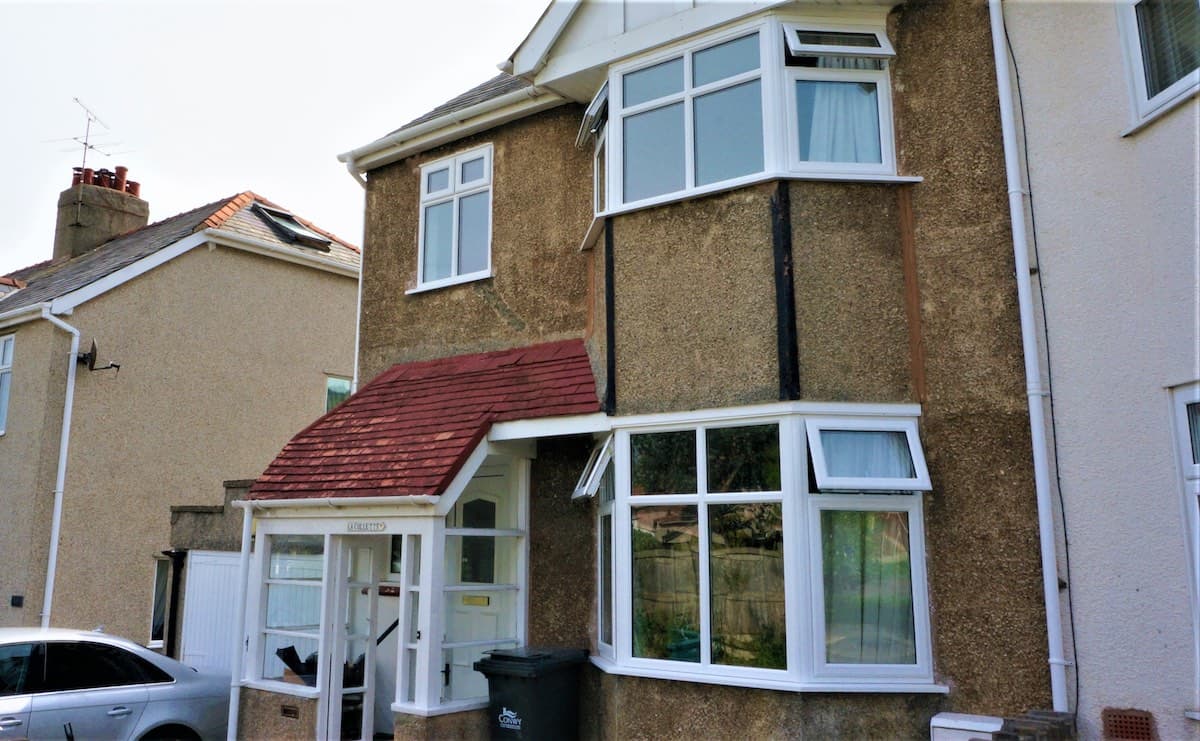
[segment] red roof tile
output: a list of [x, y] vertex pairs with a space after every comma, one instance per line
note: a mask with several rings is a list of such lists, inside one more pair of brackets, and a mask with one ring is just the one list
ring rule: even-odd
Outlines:
[[273, 499], [440, 495], [494, 422], [593, 413], [600, 410], [588, 356], [581, 340], [572, 340], [515, 349], [395, 365], [293, 438], [251, 487], [250, 499]]

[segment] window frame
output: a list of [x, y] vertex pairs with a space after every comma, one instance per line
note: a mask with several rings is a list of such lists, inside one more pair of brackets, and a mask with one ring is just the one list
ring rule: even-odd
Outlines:
[[[159, 648], [163, 647], [170, 621], [169, 613], [170, 609], [169, 600], [170, 591], [171, 561], [165, 558], [154, 558], [154, 564], [152, 594], [150, 617], [150, 635], [147, 648]], [[163, 571], [161, 580], [163, 607], [163, 613], [162, 636], [155, 638], [155, 615], [160, 593], [159, 589], [160, 585], [159, 574]]]
[[1118, 29], [1125, 62], [1129, 92], [1132, 104], [1132, 127], [1126, 134], [1130, 133], [1176, 107], [1200, 92], [1200, 65], [1152, 97], [1147, 88], [1145, 63], [1136, 11], [1136, 6], [1145, 0], [1120, 0], [1116, 8]]
[[[7, 422], [8, 412], [11, 405], [13, 369], [15, 354], [15, 333], [0, 336], [0, 389], [4, 392], [0, 397], [0, 436], [4, 435], [7, 429]], [[5, 354], [9, 358], [5, 363]]]
[[[748, 408], [742, 416], [722, 410], [613, 421], [615, 497], [609, 508], [598, 502], [595, 521], [598, 542], [603, 536], [603, 517], [610, 513], [613, 571], [613, 644], [602, 644], [597, 627], [597, 655], [592, 659], [601, 669], [613, 673], [730, 685], [801, 691], [868, 691], [945, 692], [945, 687], [934, 684], [925, 537], [923, 524], [924, 498], [920, 491], [901, 493], [824, 493], [808, 480], [808, 439], [805, 422], [811, 415], [790, 405]], [[711, 604], [705, 577], [698, 577], [698, 598], [701, 624], [710, 624], [701, 632], [701, 663], [633, 656], [633, 605], [632, 510], [638, 506], [701, 502], [712, 504], [747, 503], [780, 503], [782, 515], [786, 646], [786, 668], [776, 670], [711, 662]], [[905, 511], [909, 522], [909, 554], [916, 661], [912, 664], [831, 664], [825, 660], [824, 611], [820, 529], [821, 510]], [[769, 424], [779, 424], [780, 491], [677, 494], [631, 494], [631, 436], [636, 434], [696, 430], [697, 489], [706, 490], [705, 430]], [[865, 429], [916, 427], [911, 406], [903, 410], [872, 404], [861, 411]], [[711, 538], [706, 518], [697, 504], [698, 539]], [[601, 548], [597, 547], [597, 619], [601, 617]], [[708, 548], [699, 547], [698, 571], [707, 572]], [[811, 414], [812, 418], [856, 419], [853, 412], [845, 418]]]
[[[869, 491], [928, 491], [932, 489], [930, 478], [919, 437], [916, 420], [867, 419], [850, 417], [806, 417], [805, 424], [815, 479], [812, 488], [822, 492]], [[904, 479], [877, 477], [838, 477], [829, 474], [823, 445], [820, 434], [823, 430], [856, 431], [904, 432], [915, 476], [911, 479]]]
[[[328, 413], [341, 404], [352, 394], [352, 382], [350, 378], [334, 374], [325, 374], [325, 390], [324, 413]], [[341, 382], [345, 384], [345, 398], [335, 404], [330, 405], [330, 393], [343, 393], [340, 391], [335, 391], [330, 386], [335, 382]]]
[[[766, 15], [669, 45], [611, 66], [605, 82], [608, 92], [607, 130], [604, 145], [607, 156], [595, 158], [595, 167], [604, 167], [605, 194], [598, 191], [602, 179], [593, 173], [596, 216], [624, 212], [735, 188], [769, 179], [860, 180], [868, 182], [919, 181], [897, 175], [893, 98], [891, 92], [891, 58], [896, 54], [887, 36], [885, 16], [870, 14], [851, 14], [844, 23], [832, 21], [826, 16], [815, 22], [798, 21], [796, 15]], [[881, 162], [875, 163], [800, 161], [795, 96], [795, 79], [846, 80], [874, 83], [877, 91]], [[694, 100], [709, 94], [733, 88], [755, 78], [760, 81], [763, 139], [762, 146], [763, 166], [759, 171], [696, 186]], [[632, 200], [625, 200], [624, 123], [630, 117], [678, 102], [684, 103], [683, 144], [684, 169], [682, 189]], [[880, 62], [880, 70], [853, 70], [787, 66], [785, 30], [798, 28], [874, 35], [881, 47], [853, 47], [837, 45], [798, 45], [805, 55], [873, 58]], [[759, 34], [759, 65], [757, 70], [741, 73], [701, 86], [692, 86], [691, 59], [697, 53], [753, 33]], [[624, 103], [623, 77], [676, 58], [683, 60], [683, 90], [625, 108]]]
[[[421, 165], [420, 172], [419, 221], [417, 239], [417, 265], [416, 288], [408, 290], [410, 294], [492, 277], [492, 236], [494, 220], [493, 145], [488, 143]], [[483, 269], [467, 273], [459, 273], [460, 203], [464, 198], [488, 192], [488, 203], [486, 233], [486, 265]], [[445, 203], [452, 203], [450, 254], [450, 276], [425, 281], [426, 249], [426, 209]], [[462, 164], [484, 157], [484, 174], [481, 179], [462, 182]], [[429, 175], [442, 169], [450, 170], [447, 187], [430, 191], [429, 186]]]
[[1188, 416], [1188, 405], [1200, 403], [1200, 380], [1171, 388], [1171, 426], [1173, 430], [1182, 487], [1182, 516], [1188, 552], [1193, 625], [1193, 640], [1197, 650], [1194, 682], [1196, 691], [1200, 693], [1200, 463], [1194, 455], [1191, 443], [1191, 428]]

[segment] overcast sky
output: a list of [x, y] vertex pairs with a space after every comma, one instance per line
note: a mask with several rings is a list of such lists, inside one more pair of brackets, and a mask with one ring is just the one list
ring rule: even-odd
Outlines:
[[61, 2], [54, 0], [0, 1], [0, 275], [51, 257], [58, 194], [69, 186], [72, 169], [82, 161], [82, 147], [71, 140], [84, 134], [87, 114], [73, 99], [78, 98], [108, 127], [93, 125], [93, 143], [111, 156], [90, 152], [86, 165], [98, 169], [127, 165], [130, 179], [140, 182], [152, 222], [250, 189], [355, 244], [362, 244], [363, 194], [335, 155], [369, 142], [491, 76], [530, 30], [550, 0], [184, 0]]

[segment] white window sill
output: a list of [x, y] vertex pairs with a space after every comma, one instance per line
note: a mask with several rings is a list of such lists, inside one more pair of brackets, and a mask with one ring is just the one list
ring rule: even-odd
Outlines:
[[949, 687], [937, 683], [887, 680], [864, 681], [799, 681], [787, 679], [748, 678], [736, 676], [644, 669], [618, 665], [600, 656], [590, 656], [590, 662], [599, 669], [609, 674], [750, 688], [799, 692], [891, 693], [914, 694], [949, 694]]
[[851, 182], [873, 184], [911, 184], [923, 182], [923, 177], [888, 174], [878, 174], [843, 172], [823, 172], [802, 173], [791, 171], [758, 173], [754, 175], [700, 188], [677, 192], [614, 207], [595, 214], [595, 219], [633, 212], [670, 203], [685, 201], [718, 193], [742, 188], [764, 182], [778, 180], [824, 182]]
[[410, 295], [422, 293], [440, 289], [451, 286], [487, 279], [493, 277], [493, 273], [489, 270], [440, 280], [422, 284], [414, 288], [405, 291], [406, 295]]
[[1200, 86], [1195, 86], [1165, 102], [1151, 112], [1139, 117], [1138, 121], [1121, 133], [1121, 137], [1128, 137], [1140, 131], [1159, 119], [1196, 97], [1200, 92]]
[[321, 695], [318, 688], [286, 682], [271, 680], [242, 680], [240, 686], [279, 694], [311, 699], [316, 699]]
[[406, 703], [392, 703], [391, 708], [392, 712], [423, 717], [430, 717], [458, 713], [487, 708], [489, 703], [487, 699], [471, 700], [448, 703], [429, 708], [425, 708], [414, 704]]
[[1200, 721], [1200, 710], [1188, 710], [1184, 712], [1184, 717], [1194, 721]]

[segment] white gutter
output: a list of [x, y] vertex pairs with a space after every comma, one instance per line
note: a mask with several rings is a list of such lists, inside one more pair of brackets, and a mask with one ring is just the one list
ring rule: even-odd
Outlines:
[[0, 313], [0, 329], [1, 329], [42, 318], [43, 310], [50, 307], [50, 303], [46, 302], [42, 302]]
[[80, 332], [75, 328], [52, 315], [48, 307], [42, 306], [41, 318], [71, 334], [67, 383], [64, 402], [52, 515], [51, 534], [41, 616], [41, 627], [45, 628], [49, 627], [52, 607], [60, 535], [72, 413]]
[[250, 565], [250, 550], [252, 518], [252, 509], [246, 508], [243, 512], [242, 536], [239, 565], [239, 587], [236, 593], [235, 601], [236, 629], [233, 636], [235, 642], [234, 655], [230, 686], [230, 699], [227, 730], [227, 741], [237, 741], [237, 731], [240, 706], [240, 692], [241, 680], [244, 670], [244, 656], [246, 649], [244, 641], [245, 627], [245, 607]]
[[1038, 342], [1035, 324], [1026, 229], [1025, 192], [1022, 186], [1012, 91], [1001, 0], [989, 0], [992, 40], [999, 97], [1013, 245], [1032, 444], [1049, 655], [1053, 710], [1068, 713], [1067, 689], [1063, 640], [1053, 513], [1050, 486], [1048, 448], [1045, 429], [1044, 404], [1049, 392], [1042, 387]]
[[437, 495], [412, 495], [410, 496], [344, 497], [333, 497], [290, 499], [250, 500], [240, 500], [233, 502], [233, 506], [248, 509], [307, 508], [337, 508], [378, 505], [382, 506], [423, 505], [436, 505], [441, 497]]
[[275, 243], [224, 230], [210, 228], [198, 233], [206, 240], [215, 244], [280, 259], [284, 261], [319, 269], [353, 278], [359, 274], [359, 269], [334, 260], [326, 259], [315, 255], [301, 254]]
[[497, 125], [566, 103], [567, 99], [553, 93], [547, 93], [534, 87], [525, 87], [395, 132], [366, 145], [338, 155], [338, 159], [354, 168], [352, 172], [362, 173], [398, 160], [410, 155]]
[[365, 256], [365, 245], [360, 255], [360, 267], [357, 282], [356, 314], [354, 340], [353, 359], [353, 371], [350, 390], [351, 394], [357, 393], [359, 382], [359, 370], [360, 366], [359, 359], [362, 307], [363, 285], [363, 268]]

